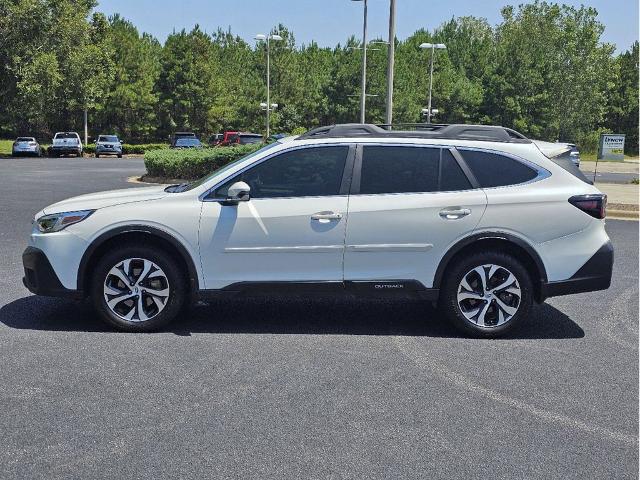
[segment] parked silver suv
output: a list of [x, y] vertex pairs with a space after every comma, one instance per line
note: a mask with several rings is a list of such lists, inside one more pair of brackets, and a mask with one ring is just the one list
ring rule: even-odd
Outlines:
[[98, 158], [102, 155], [117, 155], [118, 158], [122, 158], [123, 151], [122, 148], [122, 143], [116, 135], [99, 135], [96, 144], [95, 153], [95, 157]]

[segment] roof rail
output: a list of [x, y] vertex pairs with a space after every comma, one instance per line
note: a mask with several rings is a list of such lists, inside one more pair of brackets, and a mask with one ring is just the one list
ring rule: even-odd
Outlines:
[[[407, 123], [403, 124], [384, 124], [380, 125], [368, 124], [339, 124], [314, 128], [296, 138], [299, 140], [321, 138], [352, 137], [398, 138], [422, 138], [468, 140], [513, 143], [532, 143], [528, 138], [516, 131], [502, 126], [483, 125], [449, 124]], [[394, 130], [393, 127], [407, 127], [414, 128], [414, 130]]]

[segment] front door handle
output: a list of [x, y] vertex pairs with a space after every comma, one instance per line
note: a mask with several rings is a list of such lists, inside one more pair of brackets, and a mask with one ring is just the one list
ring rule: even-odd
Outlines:
[[451, 220], [455, 219], [459, 219], [471, 214], [471, 210], [467, 208], [448, 208], [440, 211], [439, 214], [443, 219]]
[[311, 219], [319, 221], [321, 223], [327, 223], [332, 220], [339, 220], [343, 217], [341, 213], [337, 213], [330, 211], [321, 211], [323, 212], [318, 212], [311, 215]]

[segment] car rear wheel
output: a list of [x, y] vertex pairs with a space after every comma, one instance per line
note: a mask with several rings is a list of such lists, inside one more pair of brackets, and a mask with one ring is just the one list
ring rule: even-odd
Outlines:
[[141, 332], [157, 330], [174, 319], [180, 311], [185, 299], [186, 287], [184, 276], [176, 262], [162, 250], [151, 247], [142, 248], [133, 246], [125, 246], [107, 254], [99, 260], [95, 270], [95, 276], [91, 291], [92, 300], [97, 311], [107, 323], [121, 330]]
[[448, 269], [441, 293], [440, 305], [441, 309], [455, 327], [466, 334], [479, 337], [499, 337], [514, 328], [526, 318], [533, 302], [533, 288], [529, 273], [522, 263], [509, 254], [494, 251], [471, 254], [470, 256], [459, 259]]

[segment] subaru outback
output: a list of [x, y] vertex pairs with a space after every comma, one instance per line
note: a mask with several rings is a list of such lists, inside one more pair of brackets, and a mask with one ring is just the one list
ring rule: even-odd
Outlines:
[[182, 308], [195, 300], [221, 296], [262, 293], [347, 294], [375, 296], [412, 295], [433, 303], [462, 333], [487, 337], [498, 336], [526, 321], [532, 304], [553, 296], [605, 289], [610, 286], [614, 251], [605, 230], [606, 195], [546, 157], [532, 141], [515, 131], [497, 126], [448, 125], [413, 131], [386, 130], [374, 125], [347, 124], [317, 128], [297, 137], [288, 137], [266, 146], [191, 183], [128, 189], [78, 196], [49, 206], [36, 214], [29, 245], [23, 255], [26, 287], [33, 293], [78, 298], [90, 297], [99, 315], [111, 325], [126, 331], [148, 331], [160, 328], [178, 316]]

